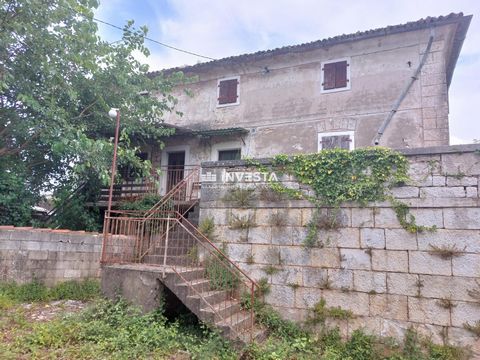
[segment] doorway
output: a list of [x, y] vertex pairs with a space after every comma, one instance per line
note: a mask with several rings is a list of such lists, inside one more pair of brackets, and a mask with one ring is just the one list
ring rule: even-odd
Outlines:
[[168, 152], [168, 157], [167, 180], [167, 193], [176, 185], [182, 180], [184, 179], [185, 159], [185, 151], [177, 151], [175, 152]]

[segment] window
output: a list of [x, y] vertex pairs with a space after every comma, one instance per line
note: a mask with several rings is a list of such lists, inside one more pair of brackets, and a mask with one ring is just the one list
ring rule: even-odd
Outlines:
[[218, 97], [218, 101], [217, 106], [219, 107], [231, 105], [235, 105], [239, 103], [239, 77], [231, 78], [222, 79], [218, 81], [218, 89], [217, 93]]
[[219, 150], [218, 153], [218, 159], [219, 161], [232, 160], [240, 160], [241, 158], [241, 149], [232, 149], [230, 150]]
[[330, 92], [346, 90], [350, 90], [350, 63], [348, 59], [340, 59], [335, 61], [322, 63], [322, 74], [321, 78], [322, 84], [321, 92]]
[[320, 133], [318, 135], [318, 150], [332, 149], [336, 148], [340, 148], [350, 150], [354, 149], [354, 131], [348, 131], [346, 132], [342, 132]]

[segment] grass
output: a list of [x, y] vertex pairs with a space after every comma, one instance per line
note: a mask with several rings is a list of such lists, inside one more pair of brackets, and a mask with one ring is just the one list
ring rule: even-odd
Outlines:
[[[188, 323], [183, 318], [172, 321], [167, 320], [161, 307], [156, 311], [144, 314], [121, 299], [116, 301], [105, 300], [98, 297], [98, 292], [90, 291], [93, 287], [82, 285], [83, 292], [78, 291], [79, 287], [70, 285], [48, 289], [37, 283], [30, 285], [4, 284], [0, 286], [1, 301], [9, 301], [12, 306], [8, 311], [0, 311], [0, 359], [18, 359], [166, 359], [231, 360], [235, 359], [254, 360], [281, 360], [285, 359], [320, 360], [460, 360], [468, 358], [464, 350], [450, 346], [434, 345], [409, 329], [403, 343], [368, 335], [360, 330], [355, 330], [347, 340], [341, 338], [339, 329], [322, 328], [314, 334], [292, 322], [285, 320], [271, 307], [262, 303], [254, 303], [257, 320], [266, 327], [269, 333], [265, 342], [252, 344], [242, 349], [234, 346], [205, 325]], [[39, 301], [56, 297], [94, 298], [87, 309], [48, 321], [29, 321], [24, 307], [14, 305], [25, 297], [25, 289], [33, 289]], [[268, 282], [261, 280], [262, 293], [268, 294]], [[345, 318], [334, 313], [335, 318]], [[74, 289], [65, 292], [65, 288]]]
[[0, 283], [0, 309], [7, 309], [15, 304], [29, 302], [42, 302], [67, 299], [74, 300], [80, 300], [84, 301], [93, 299], [99, 296], [100, 292], [99, 282], [95, 280], [88, 279], [80, 282], [74, 281], [68, 281], [60, 283], [53, 287], [49, 288], [37, 281], [24, 284], [17, 284], [12, 282], [4, 283]]
[[0, 329], [11, 341], [0, 341], [0, 351], [2, 359], [32, 358], [41, 359], [159, 359], [174, 358], [178, 354], [188, 354], [188, 357], [178, 357], [178, 359], [236, 359], [235, 351], [227, 342], [216, 333], [204, 326], [196, 327], [180, 322], [169, 323], [161, 310], [144, 315], [137, 309], [122, 301], [115, 302], [104, 300], [97, 300], [92, 306], [82, 312], [48, 322], [38, 323], [25, 322], [21, 313], [8, 317], [1, 315], [3, 321]]

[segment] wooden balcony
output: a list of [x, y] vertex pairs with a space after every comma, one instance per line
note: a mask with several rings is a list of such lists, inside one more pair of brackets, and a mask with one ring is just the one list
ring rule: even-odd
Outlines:
[[[164, 195], [167, 193], [181, 181], [186, 178], [194, 171], [198, 171], [198, 166], [190, 165], [160, 167], [154, 170], [155, 174], [147, 178], [127, 179], [118, 184], [115, 184], [113, 190], [112, 203], [114, 206], [123, 201], [132, 201], [140, 199], [150, 194], [155, 194]], [[103, 208], [107, 206], [109, 194], [109, 187], [101, 188], [101, 193], [96, 205]], [[194, 192], [199, 197], [200, 184], [198, 180], [189, 184], [187, 191]]]

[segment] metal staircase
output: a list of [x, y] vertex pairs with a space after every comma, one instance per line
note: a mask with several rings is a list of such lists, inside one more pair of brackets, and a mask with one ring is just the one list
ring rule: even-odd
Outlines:
[[192, 173], [180, 182], [153, 207], [146, 212], [124, 211], [113, 211], [105, 215], [104, 238], [102, 252], [102, 261], [103, 265], [126, 264], [151, 267], [159, 276], [159, 280], [175, 294], [200, 320], [219, 329], [223, 335], [232, 340], [246, 343], [264, 338], [265, 330], [256, 323], [254, 311], [250, 305], [248, 311], [243, 305], [247, 303], [253, 304], [258, 293], [258, 284], [243, 271], [219, 248], [203, 234], [198, 229], [194, 222], [198, 220], [198, 185], [198, 172]]

